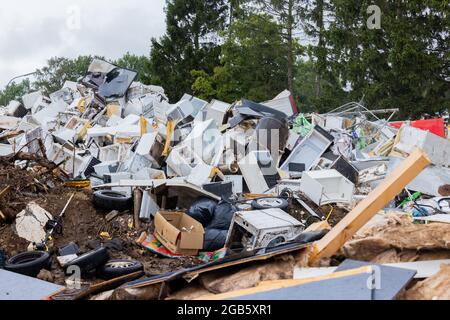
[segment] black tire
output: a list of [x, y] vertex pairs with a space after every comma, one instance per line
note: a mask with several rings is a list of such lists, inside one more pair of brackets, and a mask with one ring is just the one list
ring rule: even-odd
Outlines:
[[73, 260], [69, 262], [66, 266], [66, 268], [72, 266], [78, 266], [83, 274], [89, 273], [90, 272], [105, 264], [109, 259], [109, 255], [106, 247], [100, 247], [96, 249], [84, 254]]
[[48, 269], [51, 263], [50, 258], [51, 258], [49, 253], [42, 251], [35, 251], [31, 252], [24, 252], [16, 255], [7, 260], [5, 264], [5, 270], [13, 272], [32, 277], [36, 277], [42, 269]]
[[132, 197], [120, 192], [109, 190], [101, 190], [94, 193], [93, 200], [94, 206], [98, 208], [108, 210], [112, 210], [125, 211], [131, 209], [133, 204]]
[[264, 197], [256, 199], [252, 202], [252, 208], [256, 210], [262, 210], [267, 209], [278, 208], [287, 211], [288, 209], [289, 204], [287, 200], [282, 198], [276, 197]]
[[101, 279], [108, 280], [116, 278], [133, 273], [145, 270], [141, 262], [134, 260], [110, 260], [104, 265], [98, 269], [98, 275]]

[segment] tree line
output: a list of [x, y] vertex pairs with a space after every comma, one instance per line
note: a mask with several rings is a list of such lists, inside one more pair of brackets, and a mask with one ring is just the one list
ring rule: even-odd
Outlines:
[[[302, 112], [326, 112], [350, 101], [362, 101], [367, 108], [400, 108], [400, 117], [416, 117], [425, 112], [430, 113], [450, 108], [450, 79], [449, 20], [450, 0], [196, 0], [167, 0], [165, 9], [166, 17], [166, 33], [160, 38], [151, 39], [149, 56], [137, 56], [129, 52], [113, 63], [138, 71], [140, 82], [163, 86], [172, 102], [176, 102], [186, 92], [208, 100], [214, 98], [233, 103], [243, 97], [257, 101], [264, 101], [272, 98], [285, 89], [290, 89]], [[38, 71], [32, 84], [28, 80], [13, 84], [0, 93], [0, 100], [17, 98], [23, 93], [37, 88], [49, 92], [57, 91], [67, 79], [74, 81], [85, 74], [92, 56], [81, 56], [75, 59], [57, 57], [49, 60], [48, 65]]]

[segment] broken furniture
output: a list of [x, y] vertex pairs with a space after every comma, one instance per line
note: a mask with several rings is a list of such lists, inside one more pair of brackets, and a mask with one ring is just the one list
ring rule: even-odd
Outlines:
[[234, 250], [236, 246], [242, 246], [242, 250], [250, 251], [260, 249], [272, 248], [290, 241], [294, 240], [305, 228], [303, 224], [295, 219], [284, 211], [280, 209], [267, 209], [260, 210], [236, 212], [234, 216], [227, 236], [226, 247]]
[[238, 164], [248, 187], [251, 193], [260, 194], [264, 194], [268, 190], [275, 186], [280, 178], [274, 161], [269, 151], [252, 151], [244, 158], [238, 162]]
[[394, 197], [426, 167], [431, 163], [430, 159], [420, 149], [416, 149], [404, 162], [375, 189], [348, 214], [327, 234], [320, 240], [314, 244], [314, 252], [310, 260], [312, 262], [319, 260], [320, 258], [329, 257], [335, 253], [347, 240], [366, 223]]
[[292, 151], [290, 155], [281, 166], [280, 169], [290, 174], [300, 173], [304, 171], [309, 171], [313, 166], [317, 164], [323, 154], [333, 142], [334, 138], [322, 128], [317, 125]]
[[354, 184], [337, 171], [335, 170], [322, 170], [318, 171], [313, 171], [303, 172], [301, 182], [300, 192], [302, 192], [310, 199], [319, 206], [321, 206], [332, 203], [340, 203], [351, 204], [354, 191]]

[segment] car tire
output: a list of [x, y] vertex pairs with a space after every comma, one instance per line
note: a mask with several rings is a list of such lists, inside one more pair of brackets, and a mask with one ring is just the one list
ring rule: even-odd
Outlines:
[[252, 208], [256, 210], [260, 210], [278, 208], [287, 211], [289, 206], [289, 204], [287, 200], [282, 198], [276, 197], [261, 197], [263, 198], [259, 198], [252, 201]]
[[101, 279], [108, 280], [116, 278], [123, 276], [140, 271], [145, 270], [141, 262], [134, 260], [110, 260], [104, 265], [98, 269], [98, 275]]
[[66, 265], [66, 268], [73, 266], [76, 266], [80, 268], [82, 275], [90, 272], [105, 264], [109, 259], [109, 255], [106, 247], [100, 247], [96, 249], [86, 253], [71, 261]]
[[7, 260], [4, 267], [5, 270], [13, 272], [32, 277], [36, 277], [42, 269], [49, 269], [51, 262], [51, 257], [49, 253], [42, 251], [34, 251], [32, 252], [24, 252], [16, 255]]
[[101, 209], [110, 210], [125, 211], [131, 209], [132, 205], [132, 197], [120, 192], [109, 190], [101, 190], [95, 192], [93, 198], [94, 206]]

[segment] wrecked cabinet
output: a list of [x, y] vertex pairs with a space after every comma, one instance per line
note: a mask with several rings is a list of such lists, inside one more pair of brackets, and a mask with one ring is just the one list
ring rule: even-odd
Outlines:
[[263, 102], [262, 104], [266, 106], [282, 112], [287, 116], [291, 116], [297, 113], [298, 113], [298, 109], [295, 103], [294, 97], [293, 96], [289, 90], [285, 90], [282, 92], [273, 99], [269, 101]]
[[83, 80], [83, 83], [87, 85], [98, 89], [99, 95], [105, 98], [117, 98], [124, 97], [127, 91], [137, 76], [137, 72], [122, 68], [121, 68], [100, 59], [94, 59], [88, 69], [88, 73]]
[[321, 206], [332, 203], [342, 203], [351, 204], [354, 190], [354, 184], [336, 170], [332, 169], [333, 170], [326, 170], [303, 172], [301, 182], [301, 191], [310, 199], [319, 206]]
[[222, 135], [213, 121], [214, 120], [209, 120], [198, 125], [194, 127], [192, 131], [182, 143], [183, 145], [187, 145], [207, 164], [214, 166], [218, 164], [222, 155], [224, 144]]
[[264, 194], [268, 190], [274, 187], [280, 179], [275, 163], [269, 151], [252, 151], [238, 163], [246, 183], [251, 193], [258, 194]]
[[297, 173], [310, 170], [320, 159], [322, 155], [330, 146], [334, 142], [334, 137], [317, 125], [294, 149], [290, 155], [286, 160], [281, 167], [282, 170], [288, 173], [297, 172]]
[[399, 132], [399, 137], [397, 137], [398, 142], [394, 146], [394, 150], [407, 155], [411, 154], [417, 147], [421, 148], [429, 157], [434, 165], [439, 165], [447, 167], [450, 167], [450, 141], [442, 138], [434, 134], [408, 126], [403, 126]]
[[195, 153], [194, 153], [192, 149], [187, 146], [183, 146], [181, 147], [177, 147], [172, 150], [169, 156], [166, 161], [168, 167], [173, 173], [168, 170], [168, 175], [173, 177], [174, 176], [185, 177], [190, 175], [192, 170], [198, 165], [203, 163], [203, 160]]
[[218, 127], [221, 127], [225, 122], [226, 116], [230, 109], [231, 109], [231, 105], [227, 103], [217, 100], [212, 100], [206, 107], [207, 110], [206, 115], [206, 120], [208, 120], [212, 119]]
[[300, 222], [281, 209], [265, 209], [267, 210], [244, 211], [236, 212], [234, 216], [227, 236], [226, 247], [233, 250], [239, 248], [249, 251], [260, 249], [271, 248], [291, 241], [298, 237], [304, 230], [304, 225]]

